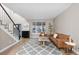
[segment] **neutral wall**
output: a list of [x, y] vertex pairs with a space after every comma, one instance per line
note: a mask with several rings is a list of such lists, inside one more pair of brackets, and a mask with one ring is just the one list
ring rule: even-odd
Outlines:
[[72, 36], [72, 38], [76, 43], [77, 44], [76, 48], [79, 48], [79, 4], [72, 4], [71, 7], [70, 7], [64, 12], [58, 16], [54, 19], [55, 23], [54, 21], [55, 25], [55, 28], [56, 32], [63, 33], [67, 34]]
[[29, 29], [29, 24], [27, 20], [25, 18], [14, 12], [6, 6], [4, 4], [3, 6], [8, 13], [11, 17], [12, 19], [15, 23], [16, 24], [21, 24], [22, 26], [21, 25], [22, 29], [20, 30], [28, 31]]
[[0, 50], [2, 50], [3, 49], [16, 42], [16, 41], [5, 32], [1, 29], [0, 30]]
[[26, 20], [26, 19], [22, 17], [15, 13], [14, 13], [12, 17], [12, 18], [16, 24], [21, 24], [21, 30], [28, 31], [29, 31], [29, 24]]
[[53, 24], [53, 19], [31, 19], [29, 20], [28, 20], [30, 28], [30, 37], [33, 38], [34, 37], [35, 38], [36, 37], [37, 38], [39, 34], [40, 33], [34, 33], [36, 34], [32, 33], [32, 31], [33, 26], [32, 22], [45, 22], [46, 24], [45, 29], [47, 34], [49, 32], [48, 29], [49, 23]]

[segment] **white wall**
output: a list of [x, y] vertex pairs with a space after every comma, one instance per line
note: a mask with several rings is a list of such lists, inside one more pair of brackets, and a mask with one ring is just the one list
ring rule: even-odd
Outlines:
[[12, 18], [15, 23], [17, 24], [21, 24], [22, 26], [21, 30], [22, 29], [23, 30], [27, 30], [28, 32], [29, 28], [29, 23], [26, 21], [27, 20], [15, 13], [13, 15], [13, 18]]
[[70, 8], [69, 8], [64, 12], [55, 18], [55, 26], [56, 32], [63, 33], [71, 35], [73, 40], [76, 42], [77, 46], [75, 47], [79, 48], [79, 4], [72, 4]]
[[53, 24], [53, 19], [31, 19], [29, 20], [28, 20], [30, 28], [30, 33], [31, 39], [34, 35], [34, 37], [38, 37], [39, 33], [34, 33], [36, 34], [32, 33], [32, 29], [33, 27], [32, 22], [45, 22], [46, 23], [45, 30], [46, 28], [46, 33], [50, 32], [48, 30], [49, 23]]
[[10, 45], [15, 43], [16, 41], [10, 36], [0, 28], [0, 51], [4, 49]]
[[11, 17], [12, 19], [15, 23], [16, 24], [21, 24], [22, 25], [22, 29], [20, 30], [23, 30], [28, 31], [29, 29], [29, 24], [26, 19], [14, 12], [10, 9], [7, 7], [3, 5], [6, 10]]

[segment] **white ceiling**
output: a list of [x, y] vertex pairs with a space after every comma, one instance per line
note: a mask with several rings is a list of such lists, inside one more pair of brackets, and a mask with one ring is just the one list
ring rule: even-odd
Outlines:
[[14, 11], [15, 12], [28, 19], [51, 19], [52, 18], [53, 19], [54, 18], [66, 9], [72, 4], [66, 3], [4, 3], [4, 5], [8, 7]]

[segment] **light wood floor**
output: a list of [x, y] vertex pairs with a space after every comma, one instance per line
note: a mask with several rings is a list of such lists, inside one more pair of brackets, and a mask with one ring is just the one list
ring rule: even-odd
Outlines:
[[[17, 51], [19, 48], [20, 47], [27, 43], [30, 39], [26, 38], [21, 38], [20, 42], [17, 44], [13, 46], [7, 50], [1, 53], [0, 54], [1, 55], [15, 55]], [[68, 53], [66, 53], [62, 50], [60, 50], [63, 54], [64, 55], [76, 55], [73, 51]]]
[[27, 43], [29, 39], [27, 38], [21, 38], [20, 42], [17, 44], [13, 46], [7, 50], [1, 53], [0, 54], [1, 55], [15, 55], [17, 50], [20, 48], [18, 47], [24, 46], [22, 45]]
[[66, 51], [62, 49], [60, 50], [63, 54], [64, 55], [77, 55], [74, 51], [66, 52], [64, 52]]

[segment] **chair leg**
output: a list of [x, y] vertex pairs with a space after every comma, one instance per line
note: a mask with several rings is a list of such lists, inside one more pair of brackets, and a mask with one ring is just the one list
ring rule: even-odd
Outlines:
[[69, 52], [72, 52], [72, 48], [69, 48]]
[[61, 48], [57, 48], [60, 50], [61, 50]]
[[68, 51], [68, 49], [67, 48], [63, 48], [64, 52], [67, 53]]

